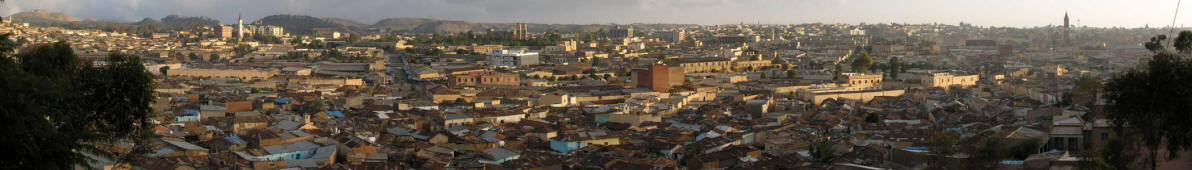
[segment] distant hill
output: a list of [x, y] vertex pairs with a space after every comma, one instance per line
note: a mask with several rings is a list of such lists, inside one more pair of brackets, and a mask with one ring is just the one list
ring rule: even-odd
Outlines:
[[308, 34], [317, 28], [325, 28], [342, 31], [348, 31], [347, 26], [331, 21], [315, 17], [298, 15], [272, 15], [260, 19], [257, 22], [267, 25], [271, 25], [283, 27], [286, 31], [296, 35]]
[[146, 26], [151, 25], [155, 25], [159, 26], [162, 25], [161, 21], [151, 18], [145, 18], [140, 21], [131, 24], [135, 25]]
[[323, 20], [337, 24], [347, 27], [352, 28], [358, 28], [360, 29], [367, 28], [371, 25], [364, 24], [353, 20], [341, 18], [325, 17], [324, 16]]
[[[359, 32], [368, 32], [374, 29], [384, 30], [390, 32], [428, 33], [452, 33], [472, 31], [481, 32], [491, 29], [505, 31], [514, 29], [516, 23], [478, 23], [466, 21], [446, 20], [422, 18], [391, 18], [383, 19], [371, 25], [344, 18], [322, 18], [300, 15], [287, 15], [283, 14], [264, 17], [254, 23], [284, 27], [286, 31], [296, 35], [310, 34], [314, 29], [326, 29], [350, 33]], [[169, 30], [187, 29], [198, 26], [215, 26], [221, 23], [217, 20], [206, 17], [199, 17], [170, 15], [160, 19], [146, 18], [136, 22], [129, 22], [101, 19], [89, 19], [82, 21], [65, 13], [34, 10], [14, 14], [9, 17], [16, 21], [38, 24], [63, 24], [89, 26], [118, 26], [122, 25], [141, 26], [155, 26]], [[615, 27], [611, 25], [590, 24], [586, 25], [570, 24], [531, 24], [527, 25], [530, 32], [562, 31], [567, 32], [581, 31], [590, 32], [601, 30], [610, 30]], [[690, 24], [631, 24], [623, 25], [643, 30], [655, 30], [670, 29], [691, 26]]]
[[388, 29], [395, 31], [406, 31], [413, 30], [418, 27], [422, 24], [427, 23], [440, 22], [441, 20], [430, 19], [418, 18], [390, 18], [386, 19], [383, 19], [372, 25], [373, 28], [377, 28]]
[[41, 24], [53, 24], [75, 22], [79, 22], [80, 20], [64, 13], [58, 12], [50, 12], [42, 10], [36, 10], [30, 11], [20, 12], [9, 16], [11, 19], [23, 22]]
[[219, 25], [219, 21], [217, 20], [205, 17], [194, 17], [173, 15], [169, 15], [161, 19], [160, 22], [161, 26], [168, 29], [184, 29], [196, 27], [201, 26], [212, 26]]

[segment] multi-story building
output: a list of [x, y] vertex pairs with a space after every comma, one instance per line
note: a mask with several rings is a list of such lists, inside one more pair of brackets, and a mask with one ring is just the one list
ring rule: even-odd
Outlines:
[[521, 84], [520, 76], [513, 74], [506, 74], [494, 73], [490, 71], [486, 71], [484, 72], [474, 72], [470, 74], [462, 75], [455, 75], [450, 78], [447, 85], [454, 87], [469, 86], [517, 86]]
[[243, 69], [198, 69], [184, 68], [182, 69], [173, 69], [168, 72], [170, 76], [202, 77], [223, 78], [225, 77], [230, 78], [237, 78], [246, 80], [255, 79], [260, 79], [262, 80], [267, 79], [275, 75], [280, 74], [280, 70], [275, 69], [271, 70]]
[[221, 38], [232, 38], [233, 36], [234, 30], [235, 30], [233, 26], [229, 25], [220, 25], [218, 29], [218, 34], [219, 34]]
[[663, 41], [669, 42], [672, 43], [678, 43], [683, 41], [686, 37], [686, 32], [683, 30], [678, 30], [674, 31], [666, 31], [657, 33], [658, 37]]
[[805, 88], [800, 87], [796, 87], [796, 92], [799, 97], [804, 100], [809, 100], [815, 104], [819, 104], [825, 100], [830, 99], [839, 100], [843, 99], [856, 100], [863, 102], [867, 102], [876, 97], [883, 96], [889, 97], [902, 95], [905, 91], [900, 89], [884, 89], [882, 86], [882, 75], [877, 75], [853, 73], [842, 73], [838, 82], [833, 84], [814, 84]]
[[952, 75], [948, 73], [931, 73], [923, 76], [922, 81], [923, 86], [928, 87], [938, 87], [947, 88], [953, 86], [967, 87], [975, 85], [979, 79], [979, 75]]
[[502, 45], [478, 45], [473, 44], [471, 47], [472, 52], [482, 54], [486, 54], [506, 48], [506, 46]]
[[721, 71], [727, 71], [731, 69], [731, 61], [727, 58], [685, 58], [674, 60], [674, 63], [683, 69], [684, 73], [708, 72]]
[[517, 23], [516, 26], [515, 31], [514, 29], [513, 34], [514, 38], [519, 39], [526, 39], [530, 38], [529, 34], [528, 33], [528, 28], [526, 24], [524, 23]]
[[633, 28], [622, 28], [618, 26], [617, 28], [609, 32], [609, 36], [615, 38], [627, 38], [634, 37], [634, 32]]
[[253, 33], [272, 36], [279, 37], [285, 36], [284, 28], [282, 27], [269, 25], [266, 25], [262, 26], [251, 26], [251, 32]]
[[648, 88], [657, 92], [668, 92], [672, 86], [683, 84], [683, 67], [672, 67], [660, 64], [651, 66], [647, 69], [637, 70], [634, 78], [637, 85], [635, 86], [642, 88]]
[[740, 70], [751, 68], [759, 69], [763, 67], [766, 67], [771, 65], [771, 60], [739, 60], [733, 62], [734, 66], [735, 69]]
[[486, 57], [487, 65], [495, 67], [518, 67], [523, 66], [534, 65], [539, 64], [539, 57], [537, 52], [529, 52], [525, 50], [499, 50], [491, 53]]
[[861, 89], [872, 88], [880, 88], [882, 84], [883, 79], [882, 75], [863, 74], [853, 73], [842, 73], [841, 77], [842, 77], [841, 81], [842, 85]]

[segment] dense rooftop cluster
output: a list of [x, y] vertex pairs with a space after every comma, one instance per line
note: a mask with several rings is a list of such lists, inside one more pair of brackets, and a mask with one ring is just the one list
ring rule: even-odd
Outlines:
[[[161, 169], [230, 167], [260, 169], [581, 169], [847, 169], [949, 167], [954, 170], [966, 167], [1023, 169], [1075, 167], [1080, 153], [1099, 147], [1112, 135], [1103, 110], [1104, 102], [1090, 85], [1110, 74], [1138, 65], [1152, 53], [1138, 45], [1157, 29], [1082, 28], [1071, 30], [1065, 27], [1008, 28], [919, 24], [696, 25], [670, 29], [641, 29], [640, 25], [609, 26], [596, 32], [529, 31], [521, 24], [478, 32], [431, 34], [313, 28], [311, 34], [293, 35], [274, 25], [206, 26], [141, 36], [118, 32], [39, 26], [4, 20], [0, 32], [13, 32], [21, 45], [68, 41], [82, 58], [95, 60], [115, 51], [143, 56], [148, 70], [156, 74], [155, 143], [152, 153], [132, 158], [125, 164], [98, 158], [91, 168], [131, 167]], [[982, 155], [991, 152], [1007, 153], [993, 159]], [[995, 142], [999, 148], [978, 147], [984, 142]], [[462, 44], [450, 42], [490, 42], [486, 44]]]

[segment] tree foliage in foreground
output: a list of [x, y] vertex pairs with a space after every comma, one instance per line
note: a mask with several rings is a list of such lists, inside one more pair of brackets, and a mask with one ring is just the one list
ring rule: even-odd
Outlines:
[[1117, 74], [1106, 83], [1104, 97], [1109, 101], [1107, 117], [1113, 122], [1117, 134], [1128, 134], [1132, 135], [1131, 139], [1136, 140], [1145, 151], [1145, 158], [1153, 170], [1160, 157], [1159, 153], [1161, 149], [1167, 152], [1166, 159], [1176, 158], [1180, 152], [1192, 148], [1192, 123], [1186, 122], [1192, 119], [1192, 83], [1192, 60], [1180, 54], [1192, 49], [1192, 35], [1191, 31], [1182, 31], [1174, 44], [1179, 53], [1167, 50], [1163, 45], [1166, 36], [1157, 36], [1144, 45], [1149, 49], [1157, 53], [1147, 64], [1145, 68], [1137, 68]]
[[861, 73], [868, 73], [873, 64], [873, 60], [872, 59], [869, 55], [868, 53], [864, 53], [854, 60], [853, 61], [850, 65], [854, 72]]
[[[8, 38], [11, 34], [2, 34], [0, 38], [0, 76], [0, 87], [4, 92], [0, 93], [0, 108], [0, 128], [6, 129], [0, 132], [0, 147], [5, 153], [0, 160], [0, 169], [71, 169], [92, 161], [82, 153], [119, 160], [130, 153], [146, 153], [147, 140], [152, 131], [150, 120], [152, 112], [149, 104], [152, 100], [151, 75], [143, 67], [138, 57], [120, 54], [114, 54], [107, 57], [103, 66], [93, 66], [75, 56], [69, 44], [62, 42], [35, 46], [14, 57], [10, 55], [15, 46]], [[129, 142], [136, 146], [131, 151], [126, 149], [117, 153], [110, 149], [114, 143]]]

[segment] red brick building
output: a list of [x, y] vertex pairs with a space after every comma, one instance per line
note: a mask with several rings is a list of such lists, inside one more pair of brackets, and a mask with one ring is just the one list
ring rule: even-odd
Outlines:
[[654, 65], [646, 69], [636, 70], [636, 86], [642, 88], [648, 88], [657, 92], [668, 92], [672, 86], [683, 84], [683, 76], [684, 78], [683, 68], [679, 67], [671, 67], [664, 65]]

